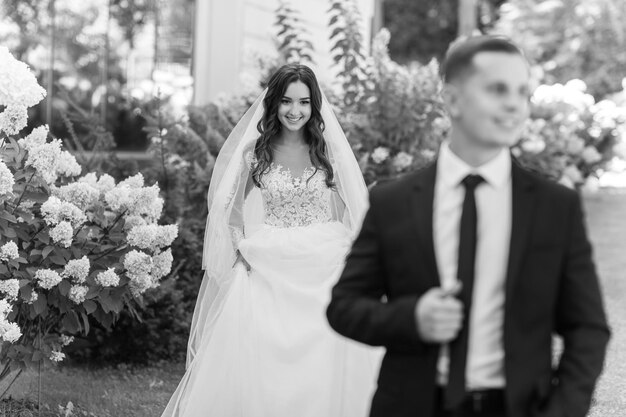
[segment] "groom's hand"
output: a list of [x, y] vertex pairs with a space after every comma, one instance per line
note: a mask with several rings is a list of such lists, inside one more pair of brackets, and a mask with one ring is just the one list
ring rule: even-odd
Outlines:
[[441, 288], [436, 287], [428, 291], [418, 300], [415, 310], [415, 317], [417, 324], [418, 333], [423, 341], [433, 343], [447, 343], [455, 339], [462, 325], [463, 317], [463, 304], [456, 298], [451, 295], [450, 291], [445, 291]]

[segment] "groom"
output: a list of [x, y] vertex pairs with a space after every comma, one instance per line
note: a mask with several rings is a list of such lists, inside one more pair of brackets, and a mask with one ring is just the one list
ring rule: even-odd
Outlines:
[[[370, 194], [371, 205], [340, 279], [333, 290], [327, 313], [331, 326], [340, 334], [368, 344], [387, 347], [371, 408], [371, 417], [585, 417], [602, 366], [609, 334], [591, 247], [586, 235], [581, 204], [576, 192], [538, 177], [515, 164], [508, 149], [517, 141], [529, 111], [529, 66], [519, 48], [504, 38], [482, 35], [458, 43], [449, 50], [440, 70], [444, 82], [443, 97], [453, 126], [448, 139], [442, 143], [436, 163], [420, 171], [375, 187]], [[552, 334], [562, 336], [565, 348], [556, 364], [552, 364]]]

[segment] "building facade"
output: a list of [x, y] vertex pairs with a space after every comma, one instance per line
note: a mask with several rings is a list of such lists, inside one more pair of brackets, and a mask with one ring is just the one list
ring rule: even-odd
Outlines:
[[[213, 100], [220, 95], [238, 92], [245, 86], [245, 75], [254, 73], [256, 62], [260, 57], [276, 55], [276, 11], [279, 6], [279, 0], [197, 0], [195, 20], [193, 65], [194, 85], [194, 104], [201, 105]], [[331, 5], [330, 0], [290, 0], [289, 4], [298, 12], [300, 18], [310, 34], [309, 38], [313, 43], [315, 51], [314, 59], [315, 63], [314, 69], [321, 81], [330, 81], [334, 74], [333, 63], [330, 53], [331, 43], [329, 39], [330, 33], [328, 26], [330, 18], [328, 11]], [[383, 0], [355, 0], [361, 14], [364, 44], [368, 48], [374, 28], [380, 25], [380, 4]]]

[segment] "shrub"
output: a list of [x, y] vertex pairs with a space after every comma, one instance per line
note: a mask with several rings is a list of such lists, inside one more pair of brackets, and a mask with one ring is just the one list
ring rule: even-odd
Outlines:
[[110, 328], [124, 309], [134, 316], [145, 291], [160, 286], [160, 279], [168, 275], [172, 265], [172, 254], [169, 248], [178, 233], [177, 225], [158, 225], [164, 203], [157, 185], [145, 186], [143, 176], [139, 174], [118, 183], [110, 176], [90, 173], [75, 180], [83, 170], [71, 154], [63, 150], [59, 138], [48, 142], [48, 126], [40, 126], [23, 138], [16, 140], [16, 135], [26, 126], [25, 109], [39, 102], [45, 94], [25, 65], [14, 59], [7, 49], [0, 47], [0, 104], [3, 108], [0, 117], [0, 291], [0, 337], [3, 341], [0, 353], [0, 361], [4, 366], [0, 379], [12, 370], [30, 368], [43, 361], [58, 362], [64, 358], [63, 348], [73, 341], [72, 334], [88, 334], [93, 321], [106, 328]]

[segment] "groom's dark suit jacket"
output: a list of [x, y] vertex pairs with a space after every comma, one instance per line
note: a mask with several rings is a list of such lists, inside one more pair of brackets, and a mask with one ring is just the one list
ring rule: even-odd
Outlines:
[[[590, 244], [586, 235], [580, 200], [576, 192], [543, 179], [513, 163], [512, 172], [512, 233], [506, 283], [504, 334], [506, 393], [508, 417], [584, 417], [588, 409], [596, 380], [601, 372], [609, 334]], [[353, 246], [341, 278], [334, 288], [327, 314], [331, 326], [342, 335], [368, 344], [386, 347], [371, 411], [371, 417], [430, 417], [433, 413], [436, 383], [436, 369], [440, 346], [422, 341], [418, 335], [414, 311], [419, 297], [439, 283], [433, 240], [433, 203], [436, 168], [435, 164], [403, 178], [374, 187], [370, 195], [371, 204], [360, 233]], [[553, 333], [563, 336], [565, 347], [558, 366], [553, 367], [551, 343]]]

